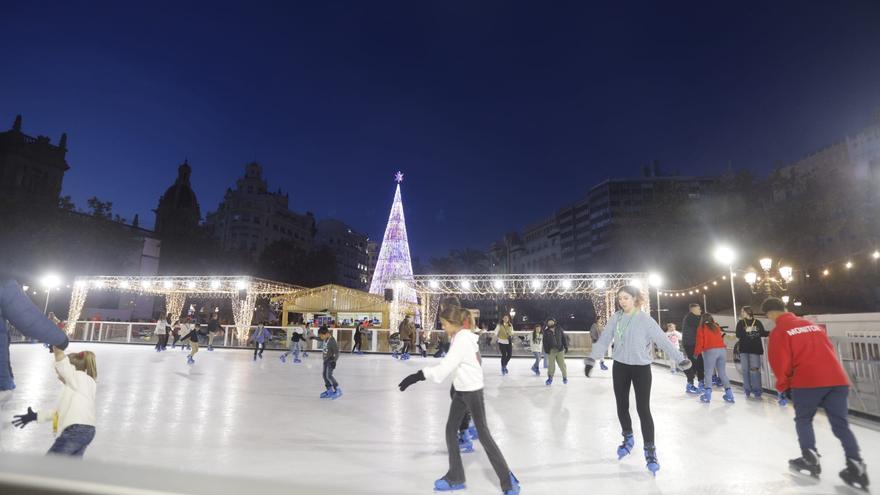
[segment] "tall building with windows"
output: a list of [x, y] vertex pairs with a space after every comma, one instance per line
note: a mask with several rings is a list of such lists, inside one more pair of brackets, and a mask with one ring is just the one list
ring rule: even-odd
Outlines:
[[222, 249], [229, 251], [245, 251], [255, 258], [271, 243], [282, 240], [291, 242], [305, 250], [311, 249], [314, 243], [316, 232], [316, 222], [312, 213], [300, 214], [289, 210], [289, 195], [279, 190], [271, 192], [263, 175], [262, 168], [256, 161], [246, 165], [244, 177], [237, 179], [235, 189], [229, 188], [217, 209], [206, 216], [206, 226], [213, 237], [220, 242]]
[[318, 222], [316, 244], [326, 246], [334, 253], [336, 260], [336, 281], [341, 285], [365, 291], [370, 280], [369, 254], [368, 249], [369, 240], [367, 236], [357, 232], [341, 221], [334, 219], [325, 219]]
[[661, 175], [655, 163], [645, 168], [643, 177], [633, 178], [608, 179], [590, 188], [585, 197], [561, 208], [552, 216], [525, 229], [522, 233], [510, 233], [490, 247], [489, 254], [495, 271], [511, 273], [540, 273], [593, 271], [607, 269], [609, 258], [615, 257], [613, 265], [627, 264], [626, 242], [638, 234], [640, 218], [653, 208], [666, 204], [699, 201], [711, 193], [719, 182], [718, 178]]
[[70, 168], [66, 160], [67, 144], [67, 134], [62, 134], [57, 145], [53, 145], [48, 137], [44, 136], [33, 137], [22, 132], [22, 116], [17, 115], [11, 129], [5, 132], [0, 132], [0, 204], [22, 203], [32, 205], [55, 207], [58, 203], [65, 172]]

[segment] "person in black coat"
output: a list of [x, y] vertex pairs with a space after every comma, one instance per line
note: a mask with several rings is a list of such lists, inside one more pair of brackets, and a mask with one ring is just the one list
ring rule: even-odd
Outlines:
[[557, 363], [563, 375], [563, 383], [567, 385], [567, 369], [565, 361], [565, 355], [568, 351], [567, 338], [562, 327], [558, 325], [555, 319], [551, 317], [547, 319], [545, 327], [543, 331], [543, 343], [544, 351], [547, 356], [549, 361], [547, 385], [551, 386]]
[[740, 362], [744, 390], [747, 398], [752, 395], [759, 399], [763, 390], [761, 377], [762, 357], [764, 351], [762, 338], [769, 336], [761, 321], [755, 318], [753, 310], [750, 306], [742, 306], [740, 314], [741, 318], [736, 324], [736, 335], [739, 340]]

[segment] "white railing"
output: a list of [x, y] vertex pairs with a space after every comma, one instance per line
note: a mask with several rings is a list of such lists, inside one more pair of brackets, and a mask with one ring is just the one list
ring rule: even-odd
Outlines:
[[[120, 343], [148, 345], [155, 345], [158, 339], [155, 333], [155, 323], [138, 322], [78, 321], [71, 337], [72, 341], [85, 342]], [[394, 351], [388, 337], [393, 333], [389, 329], [369, 328], [362, 339], [362, 351], [369, 353], [390, 353]], [[588, 331], [566, 331], [569, 343], [569, 355], [573, 357], [584, 357], [591, 349], [591, 339]], [[212, 344], [216, 347], [241, 348], [248, 346], [247, 338], [238, 339], [233, 325], [221, 325], [222, 330], [213, 340]], [[293, 327], [267, 326], [272, 335], [271, 340], [265, 345], [267, 349], [286, 350]], [[354, 328], [332, 328], [333, 335], [343, 352], [352, 350]], [[531, 331], [516, 331], [513, 352], [513, 356], [533, 356], [527, 344]], [[480, 338], [481, 354], [488, 356], [501, 356], [493, 333], [484, 333]], [[428, 343], [428, 352], [434, 353], [445, 337], [443, 330], [433, 330]], [[13, 342], [27, 341], [19, 334], [13, 331]], [[306, 343], [311, 351], [318, 348], [317, 342]], [[169, 346], [173, 341], [173, 337], [169, 334]]]

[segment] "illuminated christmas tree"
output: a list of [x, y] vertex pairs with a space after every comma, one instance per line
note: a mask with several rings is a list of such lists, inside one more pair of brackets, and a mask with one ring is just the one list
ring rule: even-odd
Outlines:
[[403, 179], [403, 173], [398, 171], [394, 176], [397, 184], [390, 214], [371, 283], [370, 293], [382, 295], [387, 288], [395, 289], [395, 298], [400, 301], [415, 303], [417, 299], [414, 291], [405, 286], [395, 287], [394, 281], [413, 280], [413, 273], [401, 195], [400, 183]]

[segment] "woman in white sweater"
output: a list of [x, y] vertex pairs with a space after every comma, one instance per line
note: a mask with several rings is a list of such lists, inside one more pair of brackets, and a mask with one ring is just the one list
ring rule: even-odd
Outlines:
[[434, 491], [446, 491], [465, 489], [465, 477], [459, 446], [459, 426], [466, 413], [471, 412], [480, 440], [499, 479], [503, 493], [507, 495], [515, 495], [520, 493], [519, 482], [511, 472], [487, 425], [483, 392], [484, 383], [477, 335], [463, 328], [467, 322], [474, 329], [473, 318], [468, 310], [461, 307], [457, 298], [449, 297], [442, 302], [439, 317], [443, 328], [452, 341], [449, 351], [438, 365], [426, 368], [406, 377], [399, 385], [401, 391], [419, 381], [430, 379], [436, 383], [441, 383], [452, 373], [453, 385], [452, 401], [446, 427], [446, 440], [449, 459], [449, 470], [446, 475], [435, 481]]
[[32, 421], [53, 422], [53, 432], [62, 431], [47, 453], [81, 457], [95, 436], [96, 413], [95, 401], [97, 370], [94, 352], [86, 351], [67, 355], [56, 347], [52, 347], [55, 358], [55, 368], [58, 378], [64, 385], [56, 409], [37, 413], [29, 406], [27, 414], [14, 416], [13, 425], [23, 428]]

